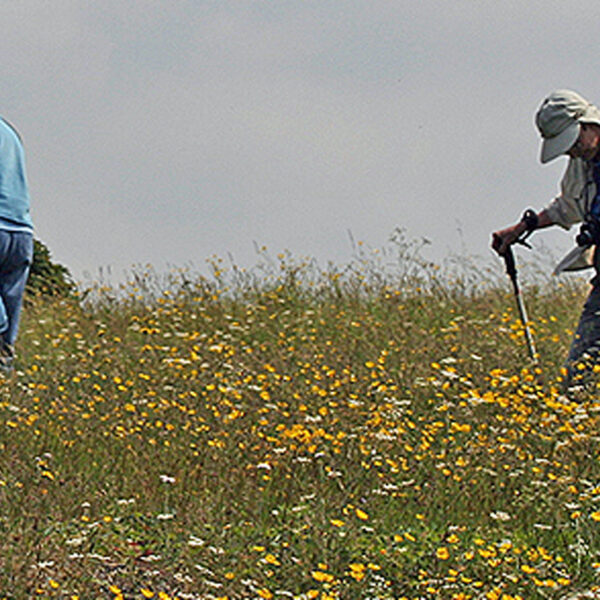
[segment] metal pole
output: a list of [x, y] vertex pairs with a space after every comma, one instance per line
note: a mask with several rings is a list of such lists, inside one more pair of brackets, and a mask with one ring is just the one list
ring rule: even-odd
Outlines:
[[518, 283], [517, 277], [517, 273], [514, 255], [511, 248], [510, 245], [503, 255], [506, 265], [506, 270], [511, 280], [513, 286], [515, 298], [517, 303], [520, 319], [523, 325], [529, 354], [534, 363], [537, 363], [537, 354], [526, 311]]

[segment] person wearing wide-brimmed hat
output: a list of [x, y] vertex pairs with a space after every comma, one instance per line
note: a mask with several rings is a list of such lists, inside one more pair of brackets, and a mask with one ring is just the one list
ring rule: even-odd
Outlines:
[[[594, 235], [595, 227], [600, 224], [600, 110], [577, 93], [570, 90], [556, 90], [545, 99], [536, 114], [536, 124], [542, 137], [540, 161], [546, 163], [562, 155], [570, 157], [561, 183], [559, 195], [537, 214], [535, 228], [542, 228], [557, 225], [567, 229], [578, 223], [585, 223], [587, 239], [578, 235], [579, 247], [557, 267], [557, 271], [567, 271], [595, 267], [596, 273], [592, 281], [592, 289], [584, 307], [566, 362], [569, 383], [573, 382], [576, 365], [585, 361], [600, 362], [600, 252], [594, 251], [600, 240], [600, 227], [597, 240]], [[521, 222], [493, 233], [492, 246], [501, 256], [530, 227], [531, 223]]]

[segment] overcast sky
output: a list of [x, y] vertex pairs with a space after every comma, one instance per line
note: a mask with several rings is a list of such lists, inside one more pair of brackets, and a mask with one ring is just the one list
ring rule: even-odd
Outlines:
[[[410, 237], [431, 239], [430, 253], [436, 260], [458, 250], [488, 256], [490, 232], [517, 220], [526, 207], [542, 208], [556, 193], [566, 158], [542, 167], [533, 115], [544, 97], [556, 88], [571, 88], [600, 105], [600, 56], [595, 42], [600, 6], [597, 1], [377, 0], [360, 1], [160, 0], [45, 1], [24, 0], [0, 3], [1, 114], [16, 125], [25, 140], [36, 233], [79, 280], [109, 267], [120, 273], [135, 264], [194, 266], [202, 269], [207, 257], [232, 255], [237, 264], [250, 267], [256, 260], [254, 241], [274, 254], [287, 249], [296, 257], [311, 256], [321, 261], [347, 262], [352, 252], [348, 234], [372, 247], [384, 247], [395, 227], [406, 228]], [[571, 247], [574, 230], [545, 238], [566, 251]]]

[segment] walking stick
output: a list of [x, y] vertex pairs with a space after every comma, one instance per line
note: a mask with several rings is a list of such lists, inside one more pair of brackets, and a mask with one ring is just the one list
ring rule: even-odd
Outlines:
[[535, 362], [537, 362], [537, 354], [526, 311], [522, 296], [518, 282], [514, 255], [510, 246], [503, 256], [505, 261], [507, 274], [509, 275], [513, 286], [514, 294], [517, 303], [520, 319], [523, 325], [530, 358]]
[[[533, 362], [537, 364], [537, 354], [526, 311], [522, 296], [518, 282], [516, 265], [514, 255], [510, 245], [503, 255], [505, 261], [506, 271], [512, 283], [519, 314], [524, 329], [529, 355]], [[525, 223], [527, 227], [526, 233], [515, 242], [530, 248], [532, 247], [525, 241], [536, 227], [537, 221], [537, 215], [529, 208], [524, 214], [522, 219]]]

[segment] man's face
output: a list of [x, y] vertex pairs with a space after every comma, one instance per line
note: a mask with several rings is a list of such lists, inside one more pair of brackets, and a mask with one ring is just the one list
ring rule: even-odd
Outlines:
[[581, 158], [585, 160], [592, 160], [596, 155], [600, 149], [600, 130], [593, 126], [588, 124], [582, 124], [579, 136], [575, 143], [566, 154], [572, 158]]

